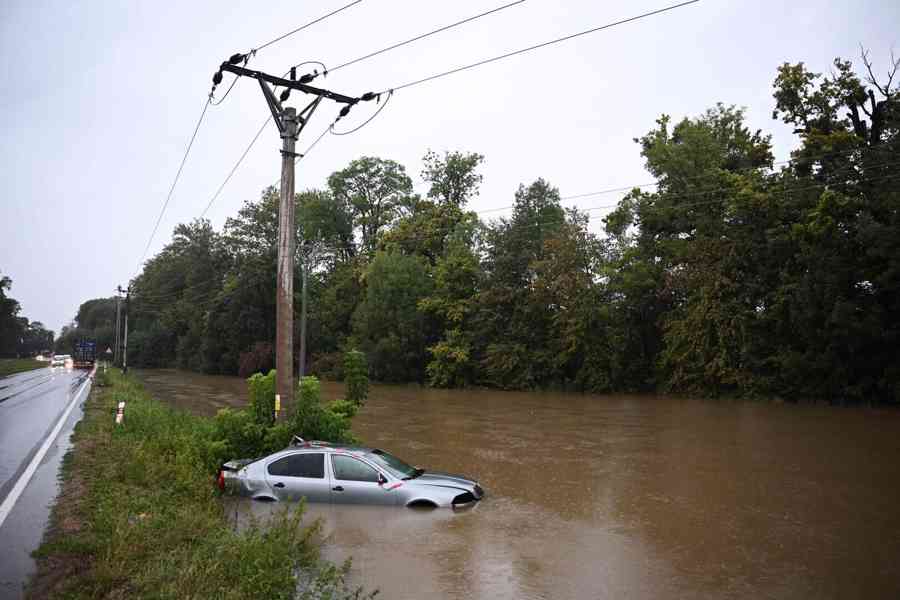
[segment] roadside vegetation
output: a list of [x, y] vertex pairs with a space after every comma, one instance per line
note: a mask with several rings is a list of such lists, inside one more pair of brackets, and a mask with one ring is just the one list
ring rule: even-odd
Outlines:
[[12, 279], [7, 276], [0, 275], [0, 359], [8, 358], [31, 357], [45, 351], [50, 351], [54, 346], [54, 332], [46, 329], [40, 321], [31, 321], [26, 317], [20, 315], [21, 307], [18, 301], [9, 295], [12, 287]]
[[0, 359], [0, 378], [17, 373], [47, 367], [48, 363], [39, 361], [31, 358], [23, 358], [19, 359]]
[[[235, 417], [213, 420], [177, 411], [150, 397], [136, 380], [112, 370], [99, 376], [74, 435], [74, 448], [64, 460], [62, 490], [53, 511], [50, 532], [36, 554], [40, 569], [29, 591], [30, 598], [323, 598], [336, 599], [364, 597], [362, 591], [350, 589], [344, 579], [349, 565], [334, 566], [318, 558], [318, 527], [302, 520], [303, 505], [288, 506], [270, 523], [236, 531], [226, 516], [213, 479], [222, 456], [233, 458], [231, 451], [260, 452], [260, 447], [233, 448], [242, 438], [222, 427]], [[125, 425], [114, 425], [115, 407], [120, 400], [126, 402]], [[307, 400], [312, 401], [314, 380], [304, 380]]]
[[[635, 142], [656, 184], [633, 189], [613, 206], [606, 194], [577, 199], [578, 209], [564, 206], [558, 188], [541, 178], [485, 205], [510, 209], [508, 215], [485, 222], [466, 206], [479, 194], [481, 154], [460, 152], [425, 153], [421, 175], [428, 189], [419, 196], [403, 164], [377, 157], [361, 157], [328, 177], [326, 189], [310, 189], [296, 195], [298, 271], [309, 270], [308, 344], [312, 374], [342, 379], [344, 351], [357, 347], [368, 355], [373, 379], [388, 382], [421, 382], [440, 387], [486, 386], [509, 389], [553, 387], [596, 392], [658, 390], [710, 395], [739, 395], [872, 403], [900, 403], [900, 184], [900, 90], [896, 81], [879, 81], [865, 54], [859, 69], [839, 58], [828, 75], [812, 73], [801, 62], [776, 68], [772, 114], [795, 130], [797, 148], [787, 164], [774, 163], [770, 135], [749, 127], [742, 109], [720, 103], [695, 117], [678, 120], [664, 114]], [[168, 366], [246, 376], [273, 367], [278, 191], [270, 188], [245, 205], [216, 232], [205, 219], [177, 226], [170, 244], [149, 261], [133, 282], [129, 357], [137, 366]], [[110, 331], [114, 301], [107, 299], [104, 325], [96, 321], [97, 331]], [[598, 164], [598, 188], [604, 187], [603, 166]]]

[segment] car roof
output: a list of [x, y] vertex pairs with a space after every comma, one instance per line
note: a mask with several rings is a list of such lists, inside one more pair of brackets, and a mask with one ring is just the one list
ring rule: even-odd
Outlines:
[[329, 453], [342, 452], [364, 454], [379, 453], [384, 452], [375, 448], [346, 444], [340, 444], [322, 441], [313, 440], [300, 443], [293, 443], [282, 451], [301, 450], [312, 450], [321, 451]]

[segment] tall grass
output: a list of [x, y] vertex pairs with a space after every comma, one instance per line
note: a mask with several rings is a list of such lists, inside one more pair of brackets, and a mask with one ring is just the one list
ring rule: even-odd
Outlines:
[[[135, 380], [110, 370], [107, 387], [94, 391], [86, 405], [85, 417], [76, 429], [74, 451], [65, 463], [61, 501], [54, 510], [52, 533], [37, 552], [42, 567], [34, 590], [41, 590], [41, 577], [54, 577], [47, 569], [69, 569], [64, 581], [57, 581], [52, 596], [68, 598], [122, 597], [137, 598], [359, 598], [362, 591], [349, 589], [345, 582], [346, 568], [322, 563], [318, 554], [316, 525], [304, 526], [302, 506], [288, 506], [272, 522], [238, 532], [228, 523], [209, 468], [214, 428], [212, 420], [179, 412], [151, 398]], [[124, 425], [114, 426], [114, 408], [119, 401], [126, 401]]]

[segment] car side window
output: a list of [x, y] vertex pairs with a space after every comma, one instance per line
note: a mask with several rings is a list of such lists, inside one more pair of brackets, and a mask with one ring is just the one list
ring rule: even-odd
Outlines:
[[331, 455], [335, 478], [339, 480], [349, 481], [378, 482], [378, 472], [370, 466], [359, 460], [348, 456], [340, 455]]
[[302, 453], [287, 456], [273, 462], [268, 465], [268, 474], [276, 476], [315, 478], [324, 479], [324, 454], [320, 453]]

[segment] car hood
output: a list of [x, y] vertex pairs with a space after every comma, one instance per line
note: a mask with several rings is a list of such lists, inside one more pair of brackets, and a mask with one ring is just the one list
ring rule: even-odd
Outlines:
[[429, 470], [411, 480], [417, 484], [424, 485], [448, 487], [453, 487], [472, 492], [475, 496], [480, 498], [483, 494], [482, 490], [475, 481], [462, 476], [443, 472]]

